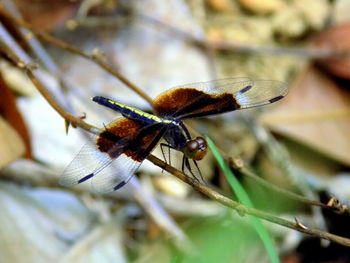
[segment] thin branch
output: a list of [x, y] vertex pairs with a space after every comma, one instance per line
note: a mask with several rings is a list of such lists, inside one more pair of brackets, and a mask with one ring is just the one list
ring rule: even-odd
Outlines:
[[[297, 231], [321, 238], [323, 238], [346, 246], [350, 246], [350, 239], [349, 239], [319, 230], [301, 226], [300, 222], [293, 222], [274, 216], [262, 211], [253, 208], [247, 207], [222, 195], [215, 191], [201, 184], [193, 178], [186, 175], [153, 155], [149, 155], [147, 159], [157, 166], [175, 176], [184, 182], [192, 186], [196, 190], [227, 207], [234, 209], [241, 214], [249, 214], [273, 223], [293, 229]], [[76, 126], [91, 132], [93, 126], [85, 122], [80, 118], [75, 117], [67, 112], [55, 102], [53, 97], [41, 89], [45, 89], [36, 79], [30, 67], [21, 67], [26, 73], [36, 87], [40, 89], [45, 98], [61, 116], [70, 122], [75, 121]]]
[[27, 75], [34, 85], [51, 106], [55, 110], [59, 113], [66, 122], [67, 125], [70, 124], [74, 127], [78, 126], [83, 129], [92, 133], [96, 133], [96, 128], [93, 126], [83, 121], [81, 117], [76, 117], [65, 110], [57, 101], [54, 97], [44, 86], [38, 79], [33, 72], [35, 65], [27, 64], [23, 61], [7, 47], [7, 45], [0, 40], [0, 53], [9, 60], [16, 66], [21, 69], [24, 70]]
[[[57, 73], [59, 71], [57, 66], [55, 62], [53, 61], [51, 57], [43, 47], [41, 43], [34, 37], [29, 38], [23, 36], [27, 36], [29, 33], [27, 29], [23, 28], [21, 29], [20, 29], [18, 34], [21, 34], [22, 40], [23, 41], [25, 41], [28, 45], [35, 53], [40, 59], [48, 70], [51, 72]], [[17, 7], [12, 0], [4, 0], [3, 3], [4, 7], [11, 13], [16, 17], [22, 18], [22, 17]]]
[[340, 213], [349, 213], [348, 209], [337, 202], [334, 202], [326, 204], [316, 200], [311, 200], [303, 196], [298, 194], [279, 187], [267, 181], [248, 170], [247, 168], [243, 167], [235, 167], [238, 172], [247, 177], [267, 188], [283, 195], [291, 199], [305, 204], [314, 206], [318, 206], [322, 208], [330, 210], [339, 214]]
[[[301, 195], [282, 188], [258, 176], [245, 167], [243, 161], [238, 158], [233, 158], [226, 155], [224, 151], [220, 151], [220, 153], [225, 159], [232, 169], [241, 174], [265, 187], [282, 195], [293, 200], [309, 205], [313, 206], [317, 206], [334, 212], [338, 214], [350, 213], [349, 209], [346, 205], [342, 205], [339, 200], [333, 197], [329, 200], [327, 204], [321, 202], [316, 200], [311, 200]], [[333, 202], [330, 200], [336, 200]]]
[[37, 79], [34, 74], [30, 67], [26, 67], [24, 68], [25, 70], [27, 75], [35, 86], [52, 107], [54, 109], [62, 116], [66, 122], [66, 126], [70, 124], [74, 127], [79, 127], [85, 130], [93, 133], [97, 133], [97, 128], [83, 121], [81, 117], [77, 117], [65, 111], [64, 109], [54, 98], [43, 86]]
[[[291, 180], [296, 181], [294, 180], [299, 176], [295, 176], [300, 172], [292, 165], [290, 165], [290, 161], [288, 161], [288, 155], [278, 142], [268, 133], [267, 134], [265, 129], [261, 129], [261, 126], [255, 125], [254, 127], [257, 138], [261, 143], [266, 151], [271, 160], [278, 164], [280, 168], [284, 171], [285, 175], [289, 176]], [[349, 209], [346, 205], [342, 205], [339, 201], [337, 202], [331, 202], [332, 199], [336, 200], [336, 198], [332, 198], [325, 204], [313, 199], [317, 198], [314, 193], [309, 187], [308, 184], [304, 184], [302, 179], [302, 181], [300, 184], [296, 184], [300, 190], [303, 194], [303, 196], [280, 188], [272, 184], [269, 184], [271, 190], [274, 190], [290, 198], [295, 200], [309, 205], [316, 206], [326, 209], [330, 210], [338, 214], [349, 213]], [[265, 186], [267, 187], [268, 183], [264, 180], [260, 178], [255, 175], [256, 182], [265, 182]], [[320, 211], [314, 209], [315, 216], [320, 215]], [[246, 169], [244, 169], [245, 175], [248, 175], [249, 171]], [[296, 180], [301, 180], [302, 176], [301, 178]]]
[[234, 209], [240, 214], [247, 214], [258, 217], [267, 221], [286, 227], [293, 229], [297, 231], [321, 238], [322, 238], [341, 244], [345, 246], [350, 246], [350, 239], [342, 237], [326, 232], [306, 227], [305, 226], [301, 227], [299, 222], [294, 222], [290, 221], [274, 216], [262, 211], [252, 208], [243, 205], [226, 197], [211, 189], [201, 184], [194, 179], [188, 176], [156, 157], [151, 154], [147, 159], [154, 164], [170, 173], [193, 187], [194, 189], [212, 199], [222, 204], [227, 207]]
[[16, 18], [9, 13], [2, 7], [0, 5], [0, 17], [2, 16], [17, 25], [28, 29], [40, 39], [46, 41], [63, 49], [72, 53], [83, 57], [95, 63], [108, 72], [112, 75], [116, 77], [123, 83], [126, 85], [141, 97], [145, 99], [153, 107], [153, 101], [145, 92], [138, 88], [135, 84], [130, 81], [122, 74], [118, 71], [114, 69], [109, 65], [103, 62], [102, 59], [101, 53], [97, 52], [90, 55], [84, 52], [78, 48], [65, 42], [50, 35], [46, 33], [36, 29], [29, 23], [21, 19]]
[[[147, 159], [149, 160], [154, 164], [172, 174], [184, 182], [192, 186], [196, 190], [227, 207], [234, 209], [241, 214], [247, 214], [258, 217], [267, 221], [305, 233], [317, 237], [326, 239], [346, 246], [350, 246], [350, 239], [342, 237], [329, 233], [315, 229], [309, 228], [303, 225], [297, 220], [294, 222], [283, 219], [253, 208], [247, 207], [235, 201], [230, 199], [207, 187], [173, 167], [153, 155], [149, 155]], [[32, 66], [26, 64], [15, 56], [10, 50], [5, 49], [5, 53], [20, 69], [24, 70], [27, 75], [51, 106], [64, 118], [66, 122], [90, 132], [98, 131], [97, 129], [91, 125], [83, 121], [82, 118], [76, 117], [65, 110], [36, 78]], [[63, 42], [55, 38], [53, 41], [58, 41], [59, 45], [66, 50], [72, 49], [72, 52], [76, 54], [81, 55], [90, 59], [91, 57], [69, 45], [68, 46]], [[51, 38], [51, 36], [44, 34], [45, 38]], [[0, 9], [0, 13], [3, 14], [4, 10]], [[37, 33], [40, 37], [43, 33]]]
[[[234, 43], [227, 41], [220, 41], [197, 37], [185, 31], [175, 27], [155, 18], [142, 14], [138, 14], [138, 17], [149, 23], [159, 26], [171, 33], [206, 50], [213, 50], [233, 52], [255, 54], [286, 55], [290, 55], [302, 57], [309, 59], [322, 59], [338, 57], [349, 56], [350, 51], [346, 50], [337, 50], [321, 48], [309, 47], [310, 48], [301, 47], [293, 48], [295, 47], [265, 46], [266, 47]], [[30, 30], [39, 38], [47, 41], [66, 50], [86, 58], [93, 61], [116, 77], [152, 105], [152, 101], [146, 94], [119, 72], [114, 69], [99, 59], [85, 53], [63, 41], [55, 38], [50, 35], [36, 29], [28, 23], [23, 20], [15, 18], [3, 9], [0, 7], [0, 14], [4, 16], [16, 24]], [[120, 24], [120, 20], [115, 18], [108, 18], [109, 24], [113, 24], [113, 20], [116, 24]], [[87, 19], [92, 19], [95, 17], [90, 17]], [[81, 21], [77, 20], [78, 25]]]
[[143, 14], [139, 14], [138, 17], [151, 24], [159, 26], [178, 37], [201, 47], [205, 49], [209, 49], [221, 51], [235, 52], [240, 53], [259, 54], [282, 55], [290, 55], [303, 57], [309, 59], [324, 59], [334, 57], [341, 57], [350, 55], [350, 51], [346, 50], [336, 50], [321, 48], [317, 48], [313, 47], [307, 48], [282, 47], [276, 46], [271, 47], [265, 46], [266, 47], [252, 45], [240, 44], [227, 41], [216, 41], [204, 38], [205, 37], [200, 38], [193, 35], [185, 31], [174, 26], [152, 17]]
[[[173, 239], [174, 243], [180, 250], [189, 254], [193, 251], [193, 244], [176, 224], [175, 222], [154, 199], [150, 197], [145, 193], [140, 190], [140, 186], [136, 178], [128, 183], [134, 188], [136, 188], [135, 193], [135, 198], [145, 209], [156, 223], [169, 234], [169, 236]], [[26, 64], [0, 40], [0, 53], [10, 60], [15, 65], [26, 73], [28, 77], [43, 96], [56, 112], [58, 112], [64, 119], [68, 129], [69, 124], [75, 127], [79, 127], [87, 131], [98, 135], [101, 130], [83, 121], [83, 118], [77, 117], [71, 114], [62, 107], [36, 76], [34, 72], [35, 66], [31, 64]], [[49, 183], [51, 187], [56, 184], [57, 188], [57, 180], [54, 184], [51, 179]], [[16, 178], [12, 178], [11, 181], [16, 180]], [[47, 177], [46, 179], [45, 178], [47, 184]]]

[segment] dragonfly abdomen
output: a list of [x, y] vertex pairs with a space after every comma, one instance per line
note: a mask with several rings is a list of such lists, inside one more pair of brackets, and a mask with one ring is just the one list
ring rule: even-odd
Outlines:
[[171, 120], [164, 119], [152, 114], [143, 111], [138, 109], [113, 100], [109, 99], [99, 96], [96, 96], [92, 98], [92, 100], [97, 103], [119, 112], [126, 118], [138, 121], [149, 124], [160, 123], [168, 124], [174, 122]]

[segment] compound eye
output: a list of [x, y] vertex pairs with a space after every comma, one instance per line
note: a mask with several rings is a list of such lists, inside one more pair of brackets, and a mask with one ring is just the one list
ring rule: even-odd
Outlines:
[[199, 145], [197, 141], [196, 140], [192, 140], [187, 143], [187, 147], [188, 151], [193, 153], [197, 151], [198, 151]]
[[198, 147], [205, 147], [205, 148], [207, 147], [207, 143], [205, 139], [202, 137], [198, 137], [194, 140], [198, 143]]

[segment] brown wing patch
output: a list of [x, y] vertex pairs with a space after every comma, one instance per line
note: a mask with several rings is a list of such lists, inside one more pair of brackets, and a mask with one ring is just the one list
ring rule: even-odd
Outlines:
[[210, 94], [203, 91], [192, 88], [180, 87], [182, 88], [176, 88], [163, 93], [155, 99], [154, 103], [154, 107], [156, 111], [159, 116], [168, 116], [188, 118], [191, 117], [198, 117], [230, 111], [235, 110], [240, 108], [240, 106], [235, 99], [232, 94], [227, 93], [217, 94]]
[[172, 115], [178, 111], [178, 110], [194, 101], [194, 99], [198, 97], [199, 96], [203, 95], [203, 92], [195, 89], [187, 88], [177, 88], [165, 92], [160, 95], [155, 99], [153, 104], [156, 111], [159, 115]]
[[96, 142], [98, 149], [102, 152], [106, 152], [112, 158], [116, 158], [122, 154], [122, 153], [136, 161], [139, 162], [143, 161], [156, 145], [154, 141], [159, 133], [159, 127], [155, 125], [148, 127], [137, 122], [129, 119], [121, 118], [107, 125], [105, 128], [99, 135]]

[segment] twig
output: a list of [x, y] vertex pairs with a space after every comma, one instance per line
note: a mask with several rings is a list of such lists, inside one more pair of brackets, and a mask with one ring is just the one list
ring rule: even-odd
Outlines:
[[[255, 54], [288, 55], [303, 57], [307, 59], [323, 59], [333, 57], [341, 57], [347, 55], [349, 55], [350, 51], [333, 50], [322, 48], [308, 47], [310, 48], [300, 47], [295, 48], [291, 47], [267, 46], [266, 47], [235, 43], [229, 41], [219, 40], [211, 40], [203, 37], [201, 38], [195, 36], [185, 31], [167, 23], [153, 17], [139, 13], [136, 17], [144, 20], [144, 21], [153, 25], [159, 26], [178, 37], [183, 39], [206, 50], [214, 50], [231, 52]], [[74, 21], [80, 26], [118, 26], [121, 22], [120, 17], [103, 17], [89, 16], [83, 18], [77, 17]]]
[[241, 214], [249, 214], [260, 218], [273, 223], [293, 229], [297, 231], [321, 238], [329, 240], [346, 246], [350, 246], [350, 239], [342, 237], [326, 232], [306, 227], [300, 227], [300, 224], [293, 222], [274, 216], [262, 211], [253, 208], [247, 207], [222, 195], [215, 191], [199, 183], [194, 179], [186, 175], [153, 155], [149, 155], [148, 160], [154, 164], [165, 170], [193, 187], [194, 189], [212, 199], [222, 204], [235, 210]]
[[221, 51], [255, 54], [289, 55], [298, 56], [310, 59], [323, 59], [333, 57], [341, 57], [350, 55], [350, 51], [345, 50], [337, 50], [317, 48], [309, 47], [311, 48], [303, 48], [281, 47], [276, 46], [270, 47], [265, 46], [265, 47], [242, 44], [234, 43], [227, 41], [216, 41], [204, 38], [199, 38], [191, 34], [157, 19], [143, 14], [139, 14], [138, 17], [142, 18], [145, 21], [161, 27], [179, 37], [185, 40], [201, 47], [205, 49], [209, 49]]
[[[297, 231], [335, 242], [346, 246], [350, 246], [350, 239], [349, 239], [325, 232], [319, 230], [306, 227], [300, 227], [300, 224], [283, 219], [253, 208], [247, 207], [222, 195], [211, 189], [201, 184], [194, 179], [190, 177], [156, 157], [150, 154], [147, 159], [157, 166], [172, 174], [184, 182], [192, 186], [195, 190], [224, 205], [235, 210], [241, 214], [249, 214], [273, 223], [293, 229]], [[91, 132], [91, 130], [95, 128], [85, 122], [80, 118], [75, 117], [67, 112], [55, 102], [53, 97], [41, 89], [45, 89], [36, 79], [29, 66], [25, 67], [20, 67], [26, 72], [33, 83], [40, 91], [49, 103], [60, 115], [68, 121], [71, 122], [75, 121], [76, 126]]]
[[51, 106], [54, 109], [59, 113], [66, 122], [67, 125], [70, 124], [74, 127], [78, 126], [83, 129], [96, 134], [96, 129], [94, 126], [90, 125], [82, 120], [82, 118], [76, 117], [68, 112], [55, 100], [53, 96], [42, 84], [34, 74], [33, 71], [35, 69], [35, 65], [27, 64], [23, 61], [7, 47], [7, 45], [0, 40], [0, 53], [13, 63], [17, 67], [25, 71], [25, 72], [30, 79], [34, 85]]
[[[249, 214], [273, 223], [293, 229], [297, 231], [321, 238], [323, 238], [346, 246], [350, 246], [350, 239], [342, 237], [329, 233], [315, 229], [309, 228], [301, 224], [299, 221], [293, 222], [274, 216], [262, 211], [253, 208], [247, 207], [220, 194], [217, 192], [201, 184], [194, 179], [186, 175], [153, 155], [149, 155], [147, 159], [154, 164], [172, 174], [184, 182], [192, 186], [195, 190], [224, 205], [235, 210], [241, 214]], [[66, 122], [90, 132], [96, 131], [97, 129], [91, 125], [83, 121], [82, 118], [77, 117], [65, 111], [65, 109], [58, 104], [55, 99], [35, 77], [32, 66], [24, 64], [24, 63], [8, 50], [5, 50], [8, 56], [20, 69], [24, 70], [30, 79], [43, 96], [54, 109], [64, 118]], [[73, 48], [72, 47], [56, 39], [53, 40], [59, 42], [67, 51]], [[90, 59], [92, 58], [79, 50], [73, 49], [73, 53], [79, 54]], [[51, 38], [52, 37], [44, 33], [45, 37]], [[0, 13], [4, 12], [0, 7]]]
[[233, 158], [228, 156], [223, 152], [219, 152], [225, 159], [228, 163], [232, 169], [241, 174], [265, 187], [282, 195], [293, 200], [309, 205], [313, 206], [317, 206], [326, 209], [330, 210], [336, 213], [350, 213], [349, 209], [345, 206], [337, 202], [333, 203], [329, 202], [326, 204], [316, 200], [311, 200], [301, 195], [282, 188], [269, 182], [258, 176], [245, 167], [242, 160]]
[[83, 121], [81, 117], [77, 117], [65, 111], [62, 107], [54, 98], [43, 86], [37, 79], [32, 71], [29, 67], [25, 67], [24, 69], [25, 69], [27, 75], [35, 86], [46, 100], [47, 100], [52, 107], [54, 109], [63, 117], [66, 122], [66, 126], [70, 124], [74, 127], [79, 127], [83, 129], [92, 133], [98, 133], [98, 129], [95, 127]]
[[17, 25], [28, 29], [40, 39], [44, 40], [63, 49], [72, 53], [83, 57], [95, 63], [108, 72], [112, 75], [116, 77], [123, 83], [126, 85], [136, 93], [143, 98], [153, 107], [153, 101], [145, 92], [138, 88], [135, 84], [130, 81], [121, 73], [102, 61], [102, 56], [95, 54], [88, 54], [84, 52], [76, 47], [67, 43], [48, 34], [39, 30], [35, 29], [32, 25], [25, 21], [21, 19], [16, 18], [7, 12], [4, 8], [0, 6], [0, 18], [2, 16]]
[[[350, 51], [344, 50], [336, 50], [321, 48], [317, 48], [313, 47], [305, 48], [281, 47], [277, 46], [270, 47], [266, 46], [265, 47], [234, 43], [227, 41], [216, 41], [204, 38], [200, 38], [155, 18], [142, 14], [137, 14], [140, 18], [147, 22], [160, 26], [171, 33], [206, 50], [213, 50], [233, 52], [255, 54], [289, 55], [303, 57], [309, 59], [324, 59], [328, 58], [348, 56], [350, 55]], [[37, 37], [69, 51], [93, 61], [110, 73], [115, 76], [126, 85], [130, 87], [134, 91], [152, 105], [152, 101], [146, 94], [119, 72], [115, 70], [100, 60], [93, 57], [66, 43], [32, 27], [31, 25], [23, 20], [16, 18], [12, 16], [2, 8], [0, 8], [0, 14], [3, 15], [16, 24], [31, 30]], [[108, 18], [108, 24], [113, 24], [113, 20], [117, 21], [116, 18]], [[77, 19], [77, 23], [82, 22]], [[93, 17], [89, 17], [89, 19], [93, 19]]]
[[[234, 164], [234, 168], [240, 173], [245, 176], [251, 179], [265, 187], [270, 189], [287, 197], [293, 200], [309, 205], [316, 206], [333, 211], [334, 212], [339, 213], [342, 209], [342, 212], [350, 212], [347, 210], [344, 211], [340, 206], [335, 204], [331, 205], [329, 204], [325, 204], [319, 201], [309, 199], [296, 193], [287, 190], [279, 187], [271, 183], [256, 175], [244, 167], [239, 167], [239, 165]], [[230, 160], [230, 162], [235, 162], [234, 160]]]
[[[135, 198], [148, 212], [151, 217], [160, 227], [166, 231], [173, 240], [176, 246], [182, 251], [188, 254], [193, 252], [195, 250], [191, 242], [176, 224], [174, 221], [155, 200], [139, 189], [140, 187], [135, 177], [129, 182], [133, 188], [137, 188], [135, 191]], [[56, 100], [52, 95], [36, 77], [34, 71], [35, 67], [30, 64], [26, 64], [3, 43], [0, 40], [0, 53], [4, 55], [15, 65], [26, 73], [28, 77], [50, 105], [64, 118], [68, 130], [69, 123], [74, 127], [79, 127], [87, 131], [95, 134], [99, 134], [100, 130], [97, 128], [83, 121], [84, 118], [76, 117], [65, 110]], [[52, 181], [48, 182], [50, 186], [55, 185]], [[16, 180], [16, 178], [12, 178], [12, 180]], [[46, 185], [47, 183], [47, 177], [46, 179]]]
[[[53, 61], [51, 57], [42, 46], [42, 44], [34, 37], [25, 37], [23, 36], [28, 36], [29, 34], [28, 30], [23, 28], [23, 29], [19, 30], [20, 34], [22, 34], [23, 40], [27, 42], [27, 43], [46, 67], [50, 72], [56, 73], [59, 71], [57, 66], [55, 62]], [[16, 6], [12, 0], [4, 0], [3, 3], [5, 8], [8, 10], [16, 17], [22, 18], [22, 17]]]

